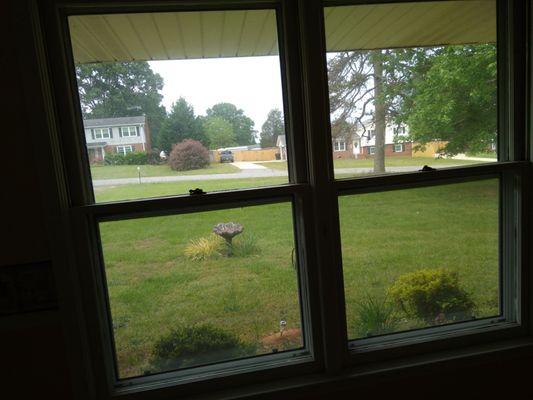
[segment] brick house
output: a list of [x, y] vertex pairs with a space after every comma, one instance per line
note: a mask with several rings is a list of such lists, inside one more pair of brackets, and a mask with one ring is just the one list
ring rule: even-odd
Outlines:
[[[360, 159], [373, 158], [375, 151], [375, 135], [373, 127], [371, 126], [365, 131], [359, 130], [351, 135], [333, 137], [332, 141], [333, 155], [333, 159], [344, 158], [355, 158]], [[412, 143], [408, 141], [401, 141], [401, 137], [406, 134], [406, 127], [397, 127], [387, 126], [385, 133], [385, 157], [404, 156], [412, 156]]]
[[151, 148], [151, 137], [149, 127], [147, 123], [146, 116], [138, 116], [113, 118], [91, 119], [87, 119], [83, 121], [88, 152], [89, 160], [92, 163], [100, 162], [104, 160], [106, 154], [126, 154], [132, 152], [149, 151]]

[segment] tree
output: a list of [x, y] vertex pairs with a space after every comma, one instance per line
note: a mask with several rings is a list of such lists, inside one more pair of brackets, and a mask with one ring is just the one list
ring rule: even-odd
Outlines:
[[201, 142], [204, 146], [208, 147], [209, 141], [203, 130], [200, 120], [195, 116], [193, 107], [181, 96], [172, 106], [171, 111], [162, 126], [158, 139], [157, 144], [160, 149], [170, 152], [173, 145], [181, 142], [186, 139], [192, 139]]
[[467, 152], [486, 151], [496, 139], [497, 125], [497, 79], [496, 46], [488, 45], [449, 46], [440, 49], [432, 56], [431, 65], [424, 78], [414, 82], [413, 107], [406, 119], [409, 126], [411, 139], [423, 143], [438, 139], [448, 142], [443, 150], [450, 155]]
[[147, 62], [117, 62], [113, 63], [81, 64], [76, 66], [76, 70], [81, 107], [84, 118], [105, 118], [146, 115], [154, 141], [159, 133], [161, 125], [166, 116], [166, 112], [161, 103], [163, 97], [159, 92], [163, 87], [163, 79], [160, 75], [153, 72]]
[[260, 143], [262, 148], [272, 147], [276, 146], [277, 136], [285, 134], [285, 130], [284, 123], [281, 111], [278, 109], [271, 109], [268, 114], [266, 121], [263, 123], [260, 135]]
[[229, 122], [222, 118], [217, 116], [212, 116], [205, 118], [203, 124], [204, 130], [209, 140], [210, 145], [210, 149], [215, 149], [234, 146], [238, 144], [236, 140], [236, 136], [233, 130], [232, 126]]
[[235, 136], [235, 140], [238, 145], [250, 145], [255, 143], [254, 123], [250, 118], [245, 115], [243, 110], [230, 103], [220, 103], [216, 104], [206, 111], [207, 117], [219, 117], [225, 120], [231, 124]]

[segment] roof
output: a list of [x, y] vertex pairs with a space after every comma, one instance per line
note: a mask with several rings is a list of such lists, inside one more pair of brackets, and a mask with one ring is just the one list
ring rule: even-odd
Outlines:
[[[275, 10], [234, 10], [230, 11], [170, 12], [88, 15], [76, 15], [68, 17], [75, 63], [147, 60], [186, 59], [278, 55], [278, 49]], [[441, 2], [368, 4], [326, 7], [324, 13], [327, 50], [331, 51], [474, 43], [494, 43], [496, 39], [496, 0], [463, 0]]]
[[141, 116], [123, 117], [112, 118], [90, 119], [84, 119], [83, 122], [85, 128], [103, 127], [116, 126], [139, 125], [145, 123], [145, 115]]
[[279, 135], [277, 136], [276, 145], [277, 147], [282, 146], [286, 146], [286, 139], [285, 135]]

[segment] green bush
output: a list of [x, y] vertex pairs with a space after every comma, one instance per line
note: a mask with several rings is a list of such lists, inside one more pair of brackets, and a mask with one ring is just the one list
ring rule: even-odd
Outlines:
[[255, 236], [248, 234], [240, 235], [233, 240], [231, 246], [231, 250], [230, 252], [233, 257], [243, 257], [254, 254], [259, 252], [259, 248]]
[[209, 158], [209, 151], [198, 141], [187, 139], [179, 143], [174, 145], [169, 156], [169, 165], [174, 170], [181, 171], [199, 169], [207, 167], [210, 163]]
[[399, 318], [396, 311], [392, 305], [385, 301], [377, 301], [370, 297], [359, 303], [358, 302], [356, 310], [357, 314], [356, 325], [356, 329], [357, 337], [363, 337], [380, 335], [395, 332], [399, 323]]
[[255, 346], [249, 345], [244, 343], [235, 335], [213, 326], [209, 325], [200, 325], [191, 327], [181, 327], [173, 330], [168, 334], [160, 338], [154, 345], [151, 365], [159, 371], [176, 369], [190, 366], [207, 364], [221, 361], [255, 355], [256, 351]]
[[431, 324], [447, 321], [465, 320], [471, 317], [474, 306], [469, 294], [460, 287], [458, 273], [444, 269], [424, 269], [418, 271], [402, 275], [396, 281], [388, 290], [388, 294], [394, 301], [398, 303], [408, 316], [422, 319]]
[[105, 165], [146, 165], [148, 162], [148, 154], [145, 152], [131, 152], [126, 154], [106, 154], [105, 159]]

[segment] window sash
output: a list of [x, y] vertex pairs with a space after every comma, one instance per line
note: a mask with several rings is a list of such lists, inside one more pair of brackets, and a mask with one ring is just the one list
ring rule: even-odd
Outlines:
[[110, 128], [94, 128], [94, 135], [95, 139], [104, 139], [109, 138], [111, 137]]
[[125, 127], [120, 127], [121, 138], [122, 137], [129, 137], [138, 136], [137, 131], [137, 127], [135, 126], [127, 126]]

